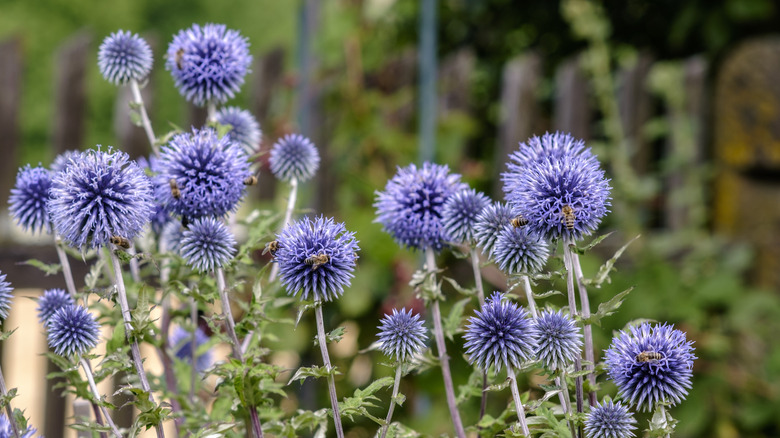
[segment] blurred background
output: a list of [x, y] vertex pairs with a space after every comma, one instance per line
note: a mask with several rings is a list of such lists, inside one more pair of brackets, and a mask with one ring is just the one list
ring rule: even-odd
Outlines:
[[[672, 410], [681, 437], [780, 437], [780, 295], [780, 5], [771, 0], [600, 0], [358, 0], [112, 1], [1, 0], [0, 13], [0, 208], [7, 210], [7, 198], [19, 165], [47, 164], [62, 151], [112, 144], [137, 157], [149, 153], [143, 131], [128, 121], [128, 92], [104, 81], [97, 70], [96, 50], [104, 37], [121, 28], [142, 34], [155, 51], [155, 66], [144, 93], [156, 133], [203, 123], [206, 113], [182, 100], [164, 66], [163, 54], [174, 33], [194, 23], [221, 22], [248, 37], [255, 62], [241, 93], [228, 104], [250, 109], [264, 129], [263, 151], [284, 133], [299, 132], [313, 139], [323, 159], [315, 182], [303, 185], [302, 206], [345, 222], [361, 242], [360, 264], [352, 286], [341, 300], [327, 309], [330, 326], [345, 325], [350, 335], [337, 345], [334, 360], [342, 371], [338, 392], [346, 396], [375, 377], [392, 374], [376, 352], [358, 353], [374, 341], [379, 318], [393, 307], [420, 306], [407, 284], [420, 258], [398, 247], [374, 220], [373, 199], [400, 165], [432, 159], [463, 175], [465, 181], [499, 201], [502, 197], [500, 176], [507, 155], [530, 136], [560, 130], [586, 140], [607, 167], [614, 189], [613, 210], [600, 232], [616, 231], [583, 260], [585, 275], [593, 275], [614, 251], [636, 235], [641, 235], [619, 262], [611, 283], [590, 292], [592, 307], [635, 285], [620, 311], [594, 330], [597, 350], [607, 349], [613, 332], [637, 317], [673, 323], [696, 342], [695, 382], [687, 401]], [[62, 436], [61, 404], [41, 380], [47, 366], [44, 358], [39, 373], [19, 364], [40, 353], [24, 340], [24, 331], [42, 332], [34, 323], [1, 346], [7, 382], [25, 397], [14, 403], [35, 413], [33, 420], [48, 438]], [[0, 268], [22, 295], [37, 296], [42, 288], [61, 287], [59, 276], [42, 277], [36, 269], [18, 263], [33, 257], [53, 264], [57, 258], [48, 236], [24, 236], [3, 212], [0, 216]], [[395, 417], [425, 433], [448, 432], [447, 417], [440, 374], [433, 370], [404, 379], [401, 390], [409, 399]], [[279, 330], [290, 366], [318, 363], [310, 352], [311, 327]], [[261, 157], [260, 183], [245, 206], [283, 209], [288, 188], [275, 183]], [[295, 387], [286, 408], [312, 408], [327, 400], [325, 393]], [[450, 346], [456, 386], [465, 383], [472, 370], [458, 353], [458, 337]], [[447, 254], [440, 261], [463, 285], [469, 285], [470, 266]], [[506, 290], [506, 278], [492, 266], [483, 268], [487, 288]], [[478, 399], [468, 399], [461, 406], [465, 423], [474, 424]], [[351, 436], [371, 436], [376, 426], [360, 420], [349, 428]], [[5, 330], [33, 320], [15, 308]], [[510, 394], [492, 396], [489, 411], [500, 413]], [[533, 376], [526, 379], [534, 397], [542, 394]], [[88, 266], [73, 259], [76, 276], [82, 278]], [[614, 394], [614, 386], [605, 381], [602, 392]]]

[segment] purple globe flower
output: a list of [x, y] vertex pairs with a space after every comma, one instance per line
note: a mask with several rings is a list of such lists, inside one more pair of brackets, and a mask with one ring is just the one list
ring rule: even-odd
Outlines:
[[153, 59], [151, 49], [144, 39], [128, 31], [119, 30], [105, 38], [98, 51], [98, 66], [101, 73], [106, 80], [115, 84], [125, 84], [132, 80], [140, 81], [147, 77], [152, 67]]
[[595, 159], [590, 149], [586, 147], [583, 140], [577, 139], [568, 134], [557, 132], [552, 134], [546, 133], [540, 137], [536, 136], [529, 138], [528, 143], [520, 143], [518, 150], [509, 155], [510, 160], [507, 165], [509, 172], [502, 175], [506, 184], [506, 178], [510, 178], [523, 172], [524, 169], [533, 164], [545, 161], [548, 157], [554, 159], [560, 159], [566, 156], [581, 156], [585, 158], [591, 158]]
[[592, 407], [585, 420], [585, 433], [588, 438], [628, 438], [636, 436], [632, 431], [637, 428], [635, 427], [636, 420], [627, 408], [623, 406], [620, 402], [614, 403], [610, 400], [606, 400], [603, 404], [598, 402]]
[[52, 182], [52, 175], [50, 171], [40, 166], [33, 168], [28, 165], [18, 171], [15, 187], [11, 191], [11, 195], [9, 199], [9, 210], [12, 216], [21, 227], [34, 233], [45, 231], [50, 232], [50, 225], [47, 204], [49, 197], [49, 192]]
[[312, 178], [319, 167], [320, 159], [319, 154], [314, 144], [307, 138], [298, 134], [288, 134], [274, 144], [271, 150], [269, 161], [271, 171], [277, 179], [284, 181], [289, 182], [295, 179], [299, 182], [306, 181]]
[[537, 329], [525, 310], [509, 300], [505, 300], [501, 293], [496, 292], [485, 302], [480, 311], [476, 311], [476, 316], [469, 318], [469, 324], [464, 335], [466, 352], [469, 363], [476, 363], [477, 367], [485, 371], [493, 365], [498, 373], [503, 367], [518, 369], [523, 362], [534, 359], [534, 352], [537, 347]]
[[169, 45], [166, 57], [166, 69], [170, 71], [180, 94], [195, 105], [202, 106], [208, 103], [223, 103], [234, 96], [243, 84], [245, 76], [249, 71], [252, 58], [249, 52], [247, 39], [234, 30], [228, 30], [224, 24], [207, 24], [202, 27], [195, 23], [191, 28], [180, 31]]
[[[13, 429], [6, 415], [4, 414], [0, 414], [0, 438], [10, 438], [14, 437]], [[27, 430], [20, 434], [20, 438], [32, 438], [37, 431], [37, 429], [29, 425], [28, 424]]]
[[[160, 235], [166, 225], [173, 220], [166, 208], [163, 206], [162, 202], [155, 198], [155, 201], [153, 211], [150, 217], [150, 223], [152, 231], [157, 235]], [[155, 156], [148, 157], [139, 157], [136, 161], [139, 166], [144, 170], [147, 175], [155, 175], [159, 170], [159, 166], [160, 160]]]
[[80, 155], [82, 152], [75, 150], [68, 150], [56, 156], [50, 166], [50, 169], [53, 175], [64, 170], [72, 161], [72, 159]]
[[622, 331], [613, 339], [610, 348], [605, 351], [608, 377], [616, 383], [621, 397], [640, 409], [648, 411], [653, 409], [658, 402], [666, 402], [673, 406], [681, 402], [686, 396], [691, 385], [693, 362], [696, 358], [693, 353], [692, 341], [687, 341], [685, 333], [667, 324], [652, 326], [646, 322], [638, 326], [631, 327], [628, 331]]
[[274, 261], [278, 263], [281, 280], [289, 295], [294, 295], [300, 292], [303, 300], [311, 299], [315, 301], [330, 301], [341, 296], [345, 287], [349, 286], [356, 265], [358, 246], [353, 233], [347, 231], [343, 223], [335, 223], [333, 219], [320, 216], [313, 221], [306, 217], [285, 227], [277, 237], [278, 247]]
[[210, 272], [217, 268], [221, 268], [234, 257], [236, 243], [235, 239], [222, 221], [211, 217], [204, 217], [195, 220], [188, 228], [183, 231], [179, 248], [180, 253], [188, 265], [201, 272]]
[[420, 318], [419, 314], [412, 315], [412, 310], [402, 309], [400, 312], [393, 308], [392, 315], [387, 314], [382, 318], [378, 327], [380, 331], [378, 335], [381, 346], [381, 350], [388, 356], [392, 357], [399, 361], [405, 361], [410, 359], [420, 352], [424, 348], [424, 343], [427, 338], [424, 323]]
[[219, 124], [229, 126], [230, 128], [226, 135], [233, 141], [242, 146], [247, 155], [255, 155], [259, 150], [262, 133], [259, 124], [250, 112], [236, 107], [225, 107], [216, 112], [216, 119]]
[[112, 236], [118, 236], [131, 240], [142, 231], [148, 222], [153, 210], [153, 200], [151, 182], [142, 169], [123, 152], [111, 150], [110, 146], [107, 152], [103, 152], [98, 145], [98, 150], [89, 150], [72, 158], [69, 166], [54, 177], [49, 194], [48, 208], [55, 231], [74, 247], [82, 247], [88, 244], [94, 248], [108, 244]]
[[477, 217], [474, 227], [474, 236], [477, 242], [478, 246], [482, 248], [482, 253], [491, 257], [499, 233], [505, 228], [516, 215], [508, 205], [509, 204], [497, 202], [487, 206], [483, 210]]
[[13, 297], [13, 289], [10, 282], [6, 282], [6, 274], [0, 273], [0, 322], [4, 321], [8, 316]]
[[473, 246], [475, 241], [475, 225], [480, 214], [490, 203], [489, 198], [482, 193], [472, 189], [465, 189], [454, 193], [445, 203], [442, 210], [442, 221], [445, 234], [451, 242]]
[[160, 239], [164, 241], [166, 246], [167, 251], [174, 253], [180, 253], [181, 244], [182, 242], [184, 228], [178, 222], [172, 221], [166, 224], [163, 228], [160, 235]]
[[62, 289], [53, 289], [45, 290], [42, 296], [38, 300], [38, 305], [37, 309], [39, 320], [42, 323], [46, 326], [49, 320], [54, 313], [61, 308], [76, 304], [74, 300], [69, 293]]
[[[191, 347], [192, 333], [177, 325], [169, 339], [169, 343], [176, 357], [183, 361], [190, 362], [193, 356]], [[211, 350], [206, 351], [197, 355], [194, 366], [197, 372], [202, 373], [212, 365], [213, 361], [213, 355]], [[209, 338], [200, 327], [197, 327], [195, 331], [196, 354], [201, 346], [208, 342]]]
[[413, 164], [403, 168], [399, 167], [395, 176], [387, 182], [384, 192], [376, 192], [377, 198], [374, 204], [377, 210], [376, 221], [402, 246], [412, 249], [423, 249], [430, 247], [439, 252], [445, 245], [447, 239], [442, 222], [443, 204], [455, 193], [468, 187], [460, 181], [460, 175], [450, 174], [447, 166], [426, 162], [420, 170]]
[[542, 270], [549, 256], [549, 245], [527, 226], [517, 227], [506, 224], [496, 237], [491, 256], [499, 266], [502, 271], [508, 274], [535, 273]]
[[219, 138], [215, 130], [209, 128], [200, 130], [195, 129], [190, 133], [177, 134], [161, 149], [158, 173], [154, 178], [156, 199], [163, 204], [168, 211], [191, 220], [202, 216], [221, 216], [235, 210], [246, 190], [244, 180], [251, 175], [248, 160], [242, 149], [227, 137]]
[[99, 333], [99, 326], [92, 315], [82, 306], [73, 305], [60, 308], [51, 316], [48, 325], [48, 346], [54, 350], [55, 354], [62, 356], [81, 355], [88, 352], [97, 345]]
[[581, 330], [569, 316], [559, 311], [546, 310], [541, 312], [536, 320], [536, 326], [538, 333], [538, 344], [535, 352], [538, 359], [551, 370], [562, 369], [575, 360], [579, 355], [583, 344]]

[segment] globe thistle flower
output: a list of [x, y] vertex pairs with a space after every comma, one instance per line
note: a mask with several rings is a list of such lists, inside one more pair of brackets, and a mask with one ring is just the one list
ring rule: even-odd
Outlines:
[[505, 227], [509, 225], [510, 221], [516, 216], [510, 206], [505, 203], [496, 202], [485, 207], [482, 212], [478, 215], [474, 227], [474, 236], [477, 242], [478, 246], [482, 248], [483, 255], [492, 256], [495, 243], [499, 234]]
[[541, 162], [549, 158], [556, 159], [560, 159], [566, 156], [581, 156], [584, 158], [595, 159], [590, 149], [586, 147], [583, 140], [575, 138], [568, 134], [558, 132], [554, 133], [545, 133], [542, 137], [535, 136], [530, 138], [526, 143], [519, 143], [519, 149], [509, 155], [509, 161], [507, 165], [509, 172], [502, 175], [506, 184], [506, 178], [510, 178], [521, 173], [524, 169], [533, 164]]
[[493, 365], [498, 372], [504, 366], [515, 369], [519, 368], [522, 362], [532, 360], [537, 346], [537, 330], [532, 320], [528, 318], [528, 314], [523, 308], [508, 300], [500, 293], [496, 292], [482, 307], [480, 311], [476, 311], [476, 316], [469, 318], [469, 324], [464, 335], [466, 352], [470, 364], [476, 364], [479, 369], [486, 370]]
[[191, 28], [182, 30], [175, 36], [168, 48], [166, 58], [166, 69], [170, 71], [180, 94], [195, 105], [202, 106], [210, 102], [221, 104], [233, 97], [243, 84], [252, 60], [248, 47], [248, 40], [237, 31], [228, 29], [223, 24], [207, 24], [202, 27], [195, 23]]
[[585, 433], [588, 438], [628, 438], [636, 436], [632, 431], [637, 428], [634, 425], [637, 421], [626, 407], [622, 406], [620, 402], [614, 403], [610, 400], [606, 400], [603, 404], [598, 402], [592, 407], [585, 420]]
[[377, 198], [374, 204], [377, 210], [376, 222], [382, 224], [384, 230], [390, 234], [398, 244], [411, 249], [423, 249], [430, 247], [439, 252], [445, 245], [447, 239], [442, 222], [443, 204], [455, 193], [468, 187], [460, 181], [460, 175], [450, 174], [447, 166], [425, 162], [420, 170], [413, 164], [403, 168], [399, 167], [395, 176], [388, 181], [383, 192], [376, 192]]
[[173, 253], [179, 254], [180, 252], [184, 229], [179, 222], [170, 221], [164, 226], [160, 234], [160, 239], [164, 240], [167, 250]]
[[538, 359], [551, 370], [562, 369], [574, 361], [576, 357], [580, 355], [581, 348], [583, 344], [581, 330], [569, 316], [559, 311], [546, 310], [541, 312], [535, 321], [538, 334], [538, 343], [535, 353]]
[[88, 244], [94, 248], [108, 244], [112, 236], [119, 236], [131, 240], [144, 229], [153, 210], [153, 200], [151, 182], [144, 172], [135, 162], [131, 161], [126, 153], [110, 149], [106, 152], [99, 150], [89, 150], [74, 157], [64, 171], [57, 173], [52, 182], [48, 207], [55, 232], [75, 247], [82, 247]]
[[245, 192], [244, 180], [251, 175], [248, 160], [242, 149], [227, 137], [219, 138], [215, 130], [208, 128], [200, 130], [194, 128], [192, 133], [184, 133], [176, 135], [161, 149], [158, 173], [154, 178], [156, 199], [162, 203], [168, 211], [190, 219], [206, 216], [222, 216], [236, 209], [238, 204]]
[[380, 331], [378, 335], [381, 346], [381, 350], [388, 356], [393, 357], [399, 361], [405, 361], [412, 358], [423, 349], [425, 340], [427, 339], [424, 323], [420, 318], [419, 314], [412, 315], [412, 311], [404, 309], [400, 311], [393, 309], [392, 315], [386, 314], [380, 321]]
[[638, 326], [631, 327], [628, 331], [622, 331], [613, 339], [610, 347], [606, 352], [606, 364], [609, 378], [616, 383], [620, 396], [639, 408], [647, 411], [652, 410], [657, 403], [665, 402], [673, 406], [681, 402], [686, 396], [691, 386], [693, 360], [697, 358], [693, 354], [692, 341], [687, 341], [684, 333], [666, 324], [652, 326], [646, 322]]
[[490, 203], [489, 199], [484, 194], [473, 189], [464, 189], [453, 194], [445, 203], [442, 210], [442, 215], [443, 231], [451, 242], [473, 246], [475, 239], [475, 225], [480, 214]]
[[6, 281], [6, 274], [0, 273], [0, 322], [4, 321], [8, 316], [13, 296], [12, 294], [13, 290], [11, 283]]
[[253, 155], [257, 153], [259, 149], [262, 133], [259, 124], [250, 112], [236, 107], [225, 107], [216, 112], [216, 119], [219, 124], [231, 127], [227, 134], [232, 141], [237, 143], [242, 146], [247, 155]]
[[144, 39], [139, 36], [128, 31], [119, 30], [105, 38], [98, 50], [98, 65], [100, 72], [107, 81], [116, 84], [125, 84], [132, 80], [140, 81], [147, 77], [152, 68], [153, 58], [151, 49]]
[[305, 181], [311, 179], [319, 167], [320, 159], [318, 152], [314, 144], [307, 138], [298, 134], [288, 134], [274, 144], [271, 150], [269, 161], [271, 171], [277, 179], [284, 181], [289, 182], [295, 179], [299, 182]]
[[195, 220], [189, 227], [182, 232], [181, 242], [178, 250], [187, 264], [197, 270], [205, 273], [224, 266], [233, 256], [236, 252], [236, 240], [221, 220], [210, 217], [204, 217]]
[[62, 289], [55, 288], [53, 289], [45, 290], [42, 296], [38, 300], [38, 305], [37, 309], [39, 321], [46, 326], [49, 320], [54, 313], [61, 308], [76, 304], [73, 298], [69, 293]]
[[511, 206], [528, 221], [527, 227], [548, 239], [580, 239], [585, 235], [590, 235], [598, 226], [610, 203], [610, 186], [597, 160], [593, 156], [568, 154], [560, 157], [548, 156], [530, 164], [518, 173], [504, 176], [504, 191]]
[[[169, 339], [169, 344], [172, 348], [176, 357], [180, 360], [190, 362], [193, 356], [191, 347], [192, 333], [177, 325]], [[208, 350], [197, 356], [194, 366], [197, 372], [202, 373], [212, 365], [213, 361], [212, 350]], [[196, 327], [195, 333], [196, 353], [200, 347], [208, 342], [209, 338], [200, 327]]]
[[[14, 437], [13, 429], [10, 422], [5, 414], [0, 414], [0, 438], [9, 438]], [[32, 438], [37, 431], [37, 429], [29, 425], [28, 426], [27, 430], [20, 434], [20, 438]]]
[[353, 232], [348, 232], [343, 223], [335, 223], [333, 219], [320, 216], [313, 221], [306, 217], [285, 227], [277, 237], [278, 248], [274, 261], [278, 263], [281, 280], [289, 295], [294, 295], [301, 291], [301, 299], [306, 300], [310, 298], [315, 301], [330, 301], [341, 296], [345, 287], [349, 286], [356, 265], [358, 246]]
[[49, 318], [48, 329], [48, 346], [54, 350], [55, 354], [62, 356], [81, 355], [88, 352], [98, 344], [99, 326], [92, 315], [83, 306], [72, 305], [60, 308]]
[[64, 170], [71, 163], [72, 159], [78, 156], [82, 152], [75, 150], [68, 150], [56, 156], [50, 166], [50, 170], [53, 175]]
[[507, 225], [497, 234], [491, 255], [502, 271], [508, 274], [533, 273], [541, 271], [549, 256], [549, 245], [526, 226], [518, 227]]
[[49, 216], [47, 206], [52, 179], [51, 172], [40, 166], [33, 168], [28, 165], [18, 171], [15, 186], [11, 191], [11, 195], [9, 199], [9, 210], [11, 215], [22, 228], [33, 233], [45, 231], [50, 232]]

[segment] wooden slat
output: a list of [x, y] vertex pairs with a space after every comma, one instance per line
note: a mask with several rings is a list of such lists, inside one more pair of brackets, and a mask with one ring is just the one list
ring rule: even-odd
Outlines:
[[638, 58], [636, 63], [632, 66], [624, 68], [618, 73], [618, 104], [623, 130], [632, 167], [640, 175], [647, 173], [652, 157], [651, 145], [644, 139], [642, 130], [652, 115], [652, 97], [647, 88], [647, 78], [654, 59], [650, 54], [642, 53]]
[[10, 190], [14, 185], [17, 172], [17, 149], [19, 145], [19, 111], [21, 99], [22, 79], [22, 69], [21, 38], [13, 37], [0, 43], [0, 150], [3, 154], [3, 158], [0, 162], [0, 211], [0, 240], [4, 240], [9, 234], [11, 220], [7, 212], [7, 203]]
[[53, 146], [56, 155], [68, 150], [82, 148], [85, 136], [86, 118], [86, 81], [87, 63], [93, 61], [94, 55], [91, 45], [92, 38], [89, 33], [83, 31], [78, 33], [65, 42], [57, 51], [56, 58], [54, 111]]
[[564, 60], [555, 73], [555, 93], [553, 113], [553, 130], [568, 133], [577, 138], [587, 141], [592, 136], [590, 127], [593, 111], [589, 99], [590, 85], [582, 70], [580, 55]]

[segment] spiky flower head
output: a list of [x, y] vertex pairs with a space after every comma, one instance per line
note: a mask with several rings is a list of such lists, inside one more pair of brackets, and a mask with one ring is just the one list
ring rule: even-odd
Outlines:
[[495, 202], [485, 207], [482, 212], [478, 215], [474, 227], [474, 236], [478, 245], [482, 250], [483, 254], [491, 256], [493, 252], [497, 237], [504, 228], [509, 225], [510, 221], [516, 216], [508, 204], [499, 202]]
[[591, 438], [628, 438], [636, 436], [632, 431], [637, 428], [635, 427], [636, 420], [627, 407], [623, 406], [620, 402], [614, 403], [610, 400], [607, 400], [603, 403], [596, 402], [596, 405], [592, 407], [585, 420], [585, 429], [586, 437]]
[[236, 107], [225, 107], [216, 112], [216, 118], [217, 122], [230, 128], [227, 135], [231, 140], [239, 144], [249, 156], [256, 154], [259, 150], [262, 133], [260, 126], [256, 119], [248, 110], [244, 110]]
[[543, 310], [535, 321], [538, 334], [538, 345], [536, 349], [536, 357], [551, 370], [561, 369], [574, 362], [575, 358], [579, 356], [583, 344], [581, 330], [569, 316], [560, 311]]
[[219, 137], [213, 128], [193, 129], [192, 133], [183, 133], [175, 135], [161, 150], [158, 172], [154, 179], [156, 199], [163, 204], [169, 212], [191, 219], [206, 216], [222, 216], [229, 212], [234, 211], [246, 190], [245, 179], [251, 175], [247, 157], [240, 146], [230, 140], [227, 136]]
[[236, 241], [224, 223], [214, 217], [203, 217], [195, 220], [183, 231], [179, 251], [187, 264], [197, 270], [205, 273], [224, 266], [235, 254]]
[[476, 364], [479, 369], [486, 370], [493, 365], [498, 372], [504, 366], [516, 369], [524, 362], [533, 359], [537, 343], [538, 334], [535, 325], [523, 308], [505, 298], [503, 294], [495, 292], [476, 313], [476, 315], [469, 318], [469, 324], [463, 337], [466, 341], [464, 346], [469, 363]]
[[153, 58], [151, 49], [145, 40], [139, 36], [128, 31], [120, 30], [104, 38], [98, 52], [98, 68], [105, 79], [114, 84], [125, 84], [132, 80], [140, 81], [147, 77], [152, 68]]
[[65, 169], [55, 175], [49, 194], [50, 198], [48, 208], [55, 231], [74, 247], [82, 247], [88, 244], [94, 248], [106, 245], [112, 236], [118, 236], [131, 240], [142, 231], [148, 222], [153, 210], [153, 198], [151, 182], [142, 169], [123, 152], [110, 149], [104, 153], [98, 145], [98, 150], [89, 150], [74, 157]]
[[88, 352], [98, 344], [99, 326], [92, 315], [83, 307], [78, 305], [70, 305], [59, 309], [50, 317], [48, 325], [48, 346], [54, 350], [55, 354], [62, 356], [80, 355]]
[[541, 271], [549, 256], [549, 244], [527, 226], [516, 227], [508, 224], [503, 227], [496, 238], [491, 255], [502, 271], [508, 274], [529, 273], [535, 273]]
[[228, 29], [223, 24], [207, 24], [203, 27], [195, 23], [191, 28], [180, 31], [169, 45], [166, 56], [166, 69], [170, 71], [180, 94], [195, 105], [203, 106], [210, 102], [222, 104], [235, 95], [243, 84], [252, 60], [249, 50], [248, 40], [237, 31]]
[[447, 238], [442, 221], [443, 205], [455, 193], [468, 187], [460, 181], [460, 174], [450, 174], [448, 166], [425, 162], [420, 169], [414, 163], [404, 168], [399, 167], [396, 175], [387, 182], [384, 192], [376, 192], [376, 200], [374, 204], [377, 210], [376, 222], [380, 223], [399, 245], [412, 249], [423, 249], [430, 247], [439, 252], [446, 244]]
[[0, 322], [4, 321], [8, 316], [13, 296], [12, 294], [13, 290], [11, 283], [6, 281], [6, 274], [0, 273]]
[[335, 223], [332, 219], [321, 216], [312, 221], [306, 217], [285, 227], [277, 237], [279, 248], [276, 253], [275, 261], [279, 266], [281, 281], [290, 296], [301, 292], [302, 300], [330, 301], [341, 296], [345, 287], [350, 286], [356, 264], [358, 247], [353, 232], [348, 232], [343, 223]]
[[11, 215], [22, 228], [33, 233], [47, 231], [51, 231], [47, 206], [52, 179], [52, 175], [50, 171], [40, 166], [33, 168], [28, 164], [25, 168], [20, 168], [17, 174], [15, 186], [11, 190], [11, 195], [9, 199], [9, 210]]
[[681, 402], [686, 397], [691, 385], [693, 362], [696, 358], [693, 353], [692, 341], [687, 341], [685, 333], [666, 324], [651, 326], [648, 322], [632, 327], [627, 331], [622, 331], [613, 339], [610, 348], [605, 351], [608, 377], [616, 383], [621, 397], [637, 408], [647, 411], [652, 410], [658, 402], [665, 402], [673, 406]]
[[[14, 436], [13, 429], [10, 422], [5, 414], [0, 414], [0, 438], [13, 438]], [[37, 429], [28, 424], [27, 430], [20, 434], [20, 438], [32, 438], [35, 433], [37, 433]]]
[[[174, 330], [169, 339], [169, 343], [173, 350], [176, 357], [183, 361], [190, 362], [193, 356], [192, 351], [192, 333], [177, 325]], [[212, 365], [213, 361], [213, 355], [210, 349], [204, 352], [200, 353], [198, 351], [200, 347], [208, 342], [209, 338], [200, 327], [196, 327], [195, 332], [195, 351], [197, 355], [194, 365], [197, 372], [202, 373]]]
[[54, 174], [64, 170], [71, 162], [73, 158], [77, 157], [81, 152], [76, 150], [67, 150], [56, 156], [50, 166], [50, 171]]
[[42, 323], [46, 326], [52, 315], [61, 308], [76, 304], [73, 298], [69, 293], [62, 289], [55, 288], [53, 289], [45, 290], [42, 296], [38, 300], [38, 305], [37, 309], [39, 320]]
[[442, 210], [442, 220], [445, 234], [451, 242], [473, 246], [475, 242], [475, 227], [478, 217], [490, 202], [489, 198], [482, 193], [472, 189], [465, 189], [457, 192], [451, 196], [445, 203]]
[[402, 308], [400, 312], [396, 309], [393, 309], [392, 314], [386, 314], [380, 321], [380, 331], [378, 335], [381, 346], [380, 347], [385, 354], [399, 361], [405, 361], [411, 359], [423, 349], [425, 340], [427, 339], [426, 330], [419, 314], [412, 315], [411, 309], [407, 310]]
[[519, 149], [509, 155], [509, 161], [507, 165], [509, 172], [501, 176], [506, 183], [506, 178], [512, 178], [520, 173], [530, 165], [544, 161], [549, 158], [556, 159], [560, 159], [566, 156], [582, 156], [590, 159], [593, 155], [590, 148], [586, 148], [584, 141], [580, 139], [577, 139], [566, 133], [557, 132], [555, 133], [546, 133], [540, 137], [538, 136], [531, 137], [526, 143], [519, 143]]
[[319, 166], [320, 160], [318, 151], [314, 144], [307, 138], [298, 134], [289, 134], [276, 141], [271, 150], [269, 161], [271, 171], [277, 179], [284, 181], [289, 182], [295, 179], [299, 182], [306, 181], [313, 177]]

